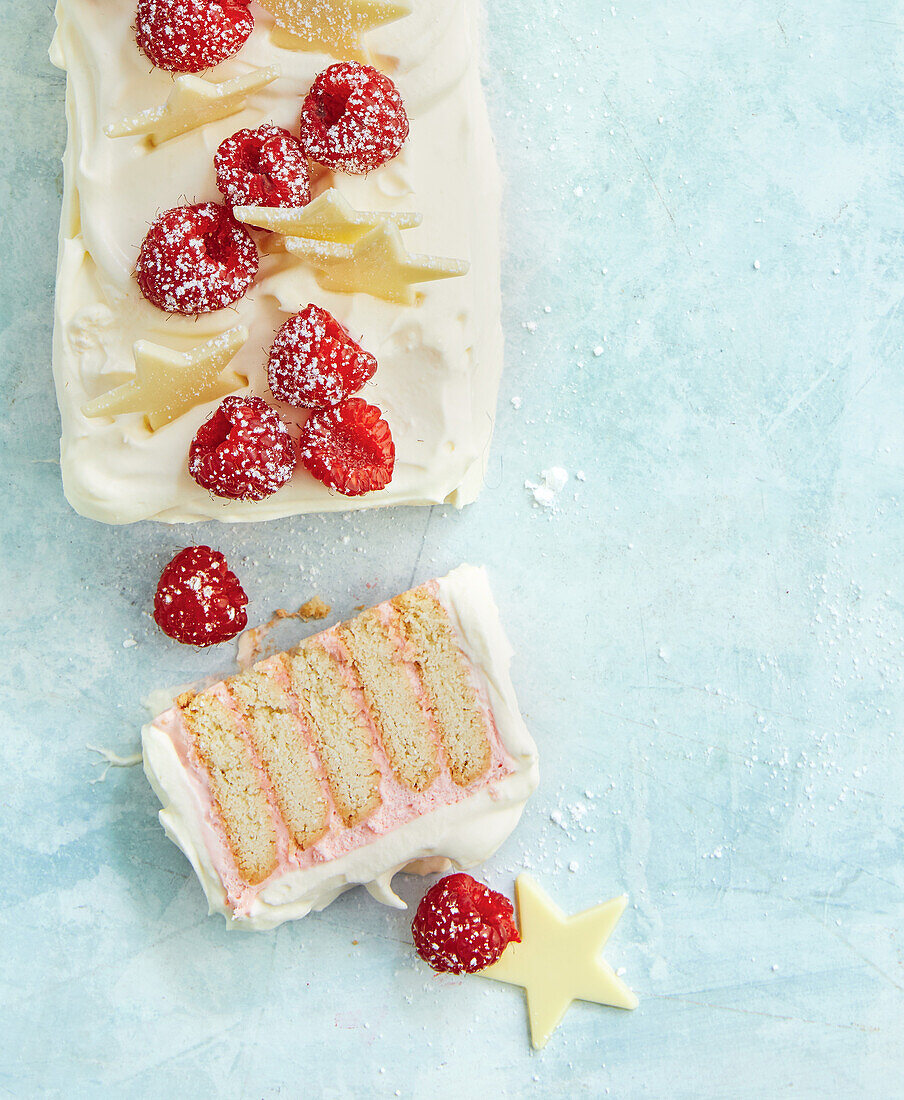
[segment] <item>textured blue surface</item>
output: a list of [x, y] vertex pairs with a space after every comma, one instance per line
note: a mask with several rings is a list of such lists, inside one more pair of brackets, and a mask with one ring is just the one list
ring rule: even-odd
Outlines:
[[[1, 2], [2, 327], [0, 357], [6, 377], [3, 637], [2, 838], [0, 1089], [14, 1096], [600, 1096], [903, 1095], [904, 939], [901, 520], [904, 294], [900, 8], [874, 0], [609, 4], [491, 0], [488, 47], [490, 101], [508, 185], [504, 280], [508, 360], [486, 492], [473, 508], [294, 519], [243, 529], [107, 528], [76, 517], [62, 497], [49, 366], [51, 302], [63, 135], [62, 77], [49, 67], [50, 4]], [[113, 771], [102, 784], [86, 743], [133, 751], [148, 689], [230, 667], [232, 647], [200, 654], [168, 644], [149, 620], [150, 593], [163, 562], [190, 538], [221, 547], [247, 583], [255, 619], [320, 592], [342, 614], [467, 559], [488, 564], [516, 653], [515, 684], [543, 755], [543, 782], [518, 831], [485, 871], [505, 891], [525, 866], [571, 911], [627, 889], [632, 902], [607, 951], [642, 999], [635, 1014], [576, 1005], [542, 1054], [530, 1054], [520, 992], [487, 981], [432, 978], [411, 954], [406, 917], [352, 893], [322, 914], [264, 936], [228, 934], [155, 820], [155, 801], [139, 769]], [[553, 514], [535, 506], [523, 484], [554, 464], [573, 475]], [[405, 897], [419, 897], [419, 881], [399, 879]]]

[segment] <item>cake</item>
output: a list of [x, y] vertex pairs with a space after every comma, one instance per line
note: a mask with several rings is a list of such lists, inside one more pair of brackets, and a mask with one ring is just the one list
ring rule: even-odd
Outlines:
[[[254, 28], [234, 55], [199, 74], [177, 75], [154, 66], [137, 44], [135, 0], [57, 0], [52, 60], [67, 72], [68, 131], [56, 296], [53, 366], [62, 420], [61, 464], [65, 495], [79, 513], [109, 523], [206, 520], [254, 521], [292, 514], [400, 504], [469, 503], [479, 493], [488, 452], [502, 361], [499, 273], [500, 180], [479, 73], [479, 0], [380, 0], [273, 0], [244, 9]], [[397, 157], [360, 176], [312, 165], [310, 186], [318, 227], [300, 226], [314, 237], [267, 233], [274, 215], [237, 210], [260, 252], [259, 267], [247, 292], [229, 308], [184, 316], [146, 298], [136, 277], [139, 250], [153, 222], [183, 203], [221, 203], [213, 162], [221, 145], [241, 130], [272, 124], [298, 135], [301, 106], [319, 73], [348, 57], [369, 63], [389, 75], [404, 103], [411, 130]], [[186, 460], [192, 440], [225, 394], [252, 394], [269, 400], [266, 351], [287, 319], [310, 303], [328, 310], [379, 363], [361, 393], [391, 428], [396, 457], [392, 478], [380, 491], [348, 496], [315, 479], [302, 465], [267, 499], [223, 499], [192, 479]], [[138, 380], [149, 362], [198, 379], [187, 400], [151, 408]], [[381, 279], [380, 263], [399, 254], [413, 260], [419, 282], [399, 293]], [[355, 234], [315, 239], [338, 208], [347, 226], [375, 233], [376, 247], [347, 243]], [[297, 32], [309, 15], [326, 12], [320, 34], [303, 38], [285, 28], [288, 18]], [[279, 404], [279, 411], [296, 436], [306, 412]], [[359, 276], [374, 279], [373, 293], [361, 291]]]
[[380, 902], [404, 908], [390, 885], [396, 872], [470, 868], [490, 856], [510, 833], [538, 779], [536, 748], [521, 719], [509, 675], [510, 651], [484, 570], [463, 565], [445, 577], [427, 583], [198, 692], [185, 692], [142, 730], [144, 768], [163, 806], [159, 816], [167, 834], [188, 857], [206, 893], [211, 912], [223, 912], [231, 926], [264, 930], [326, 906], [342, 892], [360, 883]]

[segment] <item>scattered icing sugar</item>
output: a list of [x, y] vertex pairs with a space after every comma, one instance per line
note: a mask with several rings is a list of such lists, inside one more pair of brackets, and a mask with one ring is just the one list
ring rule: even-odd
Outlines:
[[563, 490], [569, 479], [568, 471], [561, 467], [555, 466], [541, 472], [541, 480], [538, 484], [525, 480], [525, 488], [532, 493], [535, 504], [545, 508], [551, 509], [555, 507], [559, 493]]
[[271, 124], [264, 124], [255, 129], [244, 129], [223, 141], [218, 148], [215, 159], [217, 186], [230, 206], [304, 207], [310, 202], [308, 163], [301, 142], [286, 130]]
[[254, 15], [241, 4], [212, 4], [205, 0], [139, 0], [135, 27], [137, 44], [153, 64], [173, 72], [198, 72], [216, 65], [240, 50], [254, 29]]
[[361, 175], [381, 166], [397, 155], [408, 136], [409, 122], [402, 99], [391, 79], [374, 68], [351, 62], [339, 62], [324, 70], [315, 80], [303, 104], [301, 138], [309, 158], [329, 168]]
[[219, 310], [233, 303], [246, 293], [258, 272], [258, 252], [250, 234], [243, 226], [234, 221], [226, 207], [213, 203], [202, 203], [191, 206], [176, 207], [164, 213], [153, 223], [142, 245], [136, 269], [137, 282], [146, 299], [165, 312], [191, 315]]
[[189, 450], [189, 472], [198, 484], [219, 496], [245, 500], [260, 500], [276, 491], [292, 477], [297, 463], [295, 444], [285, 424], [276, 411], [258, 397], [226, 397], [213, 415], [198, 430]]
[[362, 388], [377, 373], [377, 360], [354, 341], [342, 325], [325, 309], [310, 303], [281, 327], [271, 348], [268, 365], [268, 378], [271, 391], [276, 398], [295, 407], [316, 409], [337, 404]]

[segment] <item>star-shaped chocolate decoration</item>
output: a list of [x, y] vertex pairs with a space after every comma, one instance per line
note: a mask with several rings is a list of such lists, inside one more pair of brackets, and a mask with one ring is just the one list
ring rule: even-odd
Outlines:
[[238, 326], [185, 353], [144, 341], [138, 341], [133, 347], [136, 371], [134, 379], [91, 401], [82, 408], [82, 414], [89, 418], [139, 412], [145, 413], [148, 425], [153, 431], [171, 422], [197, 405], [218, 399], [247, 385], [247, 378], [232, 371], [224, 373], [225, 369], [248, 339], [250, 332], [243, 326]]
[[279, 47], [326, 54], [340, 60], [369, 64], [373, 60], [362, 41], [363, 35], [377, 27], [394, 22], [410, 14], [412, 10], [411, 0], [260, 0], [261, 4], [274, 15], [277, 24], [272, 33], [272, 41]]
[[388, 301], [405, 305], [416, 305], [418, 300], [412, 284], [466, 275], [469, 269], [468, 262], [407, 253], [398, 226], [387, 219], [382, 219], [380, 223], [351, 245], [326, 243], [288, 236], [285, 241], [286, 249], [307, 262], [314, 268], [317, 282], [323, 289], [345, 293], [365, 293]]
[[561, 911], [530, 875], [523, 874], [515, 881], [521, 943], [510, 943], [496, 963], [479, 972], [477, 976], [524, 987], [527, 998], [532, 1044], [536, 1050], [543, 1047], [575, 999], [626, 1009], [637, 1008], [638, 999], [599, 955], [628, 903], [624, 895], [570, 917]]
[[420, 225], [422, 219], [419, 213], [386, 213], [354, 210], [337, 189], [329, 188], [304, 207], [281, 208], [277, 207], [236, 207], [233, 211], [237, 221], [292, 237], [342, 244], [352, 244], [387, 218], [402, 230]]
[[107, 127], [105, 133], [111, 138], [145, 134], [152, 145], [158, 145], [204, 124], [224, 118], [241, 110], [250, 96], [275, 81], [280, 75], [279, 67], [272, 66], [265, 68], [255, 69], [245, 75], [219, 82], [211, 82], [194, 75], [183, 75], [176, 77], [173, 90], [163, 106], [151, 109]]

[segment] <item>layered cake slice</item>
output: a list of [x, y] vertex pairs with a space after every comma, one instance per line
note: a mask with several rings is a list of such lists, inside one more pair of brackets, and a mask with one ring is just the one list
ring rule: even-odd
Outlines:
[[205, 890], [211, 911], [223, 912], [232, 925], [264, 930], [326, 906], [345, 890], [361, 883], [384, 904], [403, 906], [390, 887], [396, 872], [472, 867], [492, 854], [513, 829], [538, 778], [536, 748], [520, 716], [508, 670], [511, 654], [483, 569], [465, 566], [385, 603], [198, 693], [185, 693], [142, 730], [145, 770], [162, 803], [160, 818], [168, 835], [189, 858]]
[[[65, 495], [79, 513], [106, 522], [258, 521], [292, 514], [401, 504], [470, 503], [481, 488], [493, 426], [503, 353], [500, 299], [500, 178], [481, 84], [478, 36], [481, 0], [276, 0], [207, 5], [200, 0], [57, 0], [52, 62], [66, 70], [68, 132], [56, 291], [53, 365], [62, 422], [61, 463]], [[228, 431], [224, 417], [207, 430], [225, 398], [233, 427], [247, 397], [272, 405], [296, 446], [298, 462], [270, 461], [277, 477], [216, 477], [190, 449], [212, 450]]]

